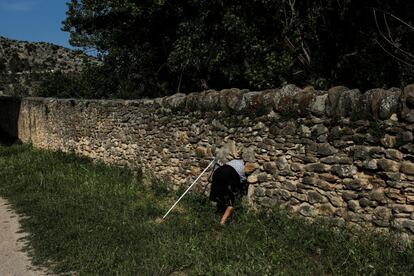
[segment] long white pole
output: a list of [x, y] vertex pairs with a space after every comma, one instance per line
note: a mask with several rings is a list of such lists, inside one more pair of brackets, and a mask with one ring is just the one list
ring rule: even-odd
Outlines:
[[210, 163], [196, 179], [187, 189], [173, 205], [166, 213], [163, 217], [164, 220], [166, 217], [170, 212], [178, 203], [192, 187], [198, 180], [208, 169], [216, 160], [215, 158], [214, 160], [210, 162]]

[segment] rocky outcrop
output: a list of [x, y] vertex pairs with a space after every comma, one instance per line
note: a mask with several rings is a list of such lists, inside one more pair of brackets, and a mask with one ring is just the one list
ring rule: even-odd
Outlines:
[[99, 63], [99, 60], [94, 57], [88, 56], [80, 51], [76, 51], [48, 43], [33, 43], [8, 39], [0, 36], [0, 94], [16, 94], [22, 96], [31, 94], [33, 86], [38, 82], [42, 74], [46, 73], [59, 71], [64, 72], [79, 72], [85, 64]]

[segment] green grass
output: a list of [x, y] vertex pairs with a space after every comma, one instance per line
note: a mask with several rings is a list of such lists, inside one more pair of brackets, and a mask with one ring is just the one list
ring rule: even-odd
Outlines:
[[29, 146], [16, 145], [9, 147], [0, 146], [0, 195], [8, 199], [19, 213], [25, 215], [22, 222], [23, 230], [30, 233], [28, 238], [34, 263], [50, 266], [55, 272], [77, 271], [81, 274], [118, 275], [168, 275], [175, 272], [192, 275], [215, 275], [336, 274], [411, 274], [414, 270], [414, 248], [402, 247], [393, 241], [394, 236], [381, 236], [363, 232], [353, 236], [346, 228], [333, 229], [329, 224], [322, 222], [308, 224], [299, 219], [290, 218], [280, 211], [274, 210], [270, 213], [253, 213], [239, 208], [236, 212], [232, 223], [224, 228], [218, 226], [219, 217], [214, 213], [214, 209], [205, 198], [192, 194], [186, 197], [164, 223], [158, 225], [153, 221], [162, 215], [177, 198], [177, 194], [168, 191], [163, 183], [152, 181], [152, 185], [144, 185], [139, 173], [96, 163], [68, 154], [37, 150]]

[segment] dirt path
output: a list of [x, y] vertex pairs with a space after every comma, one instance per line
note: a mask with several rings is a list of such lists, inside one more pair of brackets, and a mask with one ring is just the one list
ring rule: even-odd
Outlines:
[[13, 275], [14, 276], [19, 276], [46, 275], [45, 270], [36, 269], [32, 266], [29, 258], [26, 253], [22, 252], [22, 248], [24, 247], [24, 242], [18, 240], [26, 235], [23, 233], [18, 233], [20, 229], [19, 228], [18, 216], [11, 210], [6, 200], [0, 198], [0, 275], [5, 276]]

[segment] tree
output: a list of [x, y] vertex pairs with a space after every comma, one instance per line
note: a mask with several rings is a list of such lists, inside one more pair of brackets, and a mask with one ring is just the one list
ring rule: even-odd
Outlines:
[[373, 11], [381, 11], [395, 15], [412, 26], [410, 11], [414, 10], [414, 1], [407, 0], [382, 1], [378, 0], [356, 1], [347, 0], [339, 1], [319, 0], [315, 1], [275, 0], [228, 1], [224, 0], [118, 0], [72, 0], [68, 5], [68, 10], [63, 29], [71, 33], [71, 43], [75, 46], [97, 49], [104, 57], [106, 66], [112, 68], [110, 77], [119, 84], [119, 89], [134, 97], [167, 95], [178, 91], [187, 92], [210, 88], [217, 89], [231, 87], [262, 89], [278, 86], [290, 82], [302, 85], [312, 84], [320, 88], [341, 84], [362, 89], [377, 86], [398, 86], [413, 81], [413, 68], [403, 63], [397, 58], [384, 51], [379, 25], [386, 25], [385, 29], [392, 34], [393, 41], [402, 45], [406, 52], [414, 54], [413, 31], [402, 26], [400, 21], [389, 19], [379, 24]]
[[94, 99], [119, 97], [124, 98], [134, 98], [126, 92], [128, 91], [120, 91], [118, 82], [110, 77], [112, 68], [105, 65], [89, 65], [84, 68], [82, 72], [76, 72], [64, 73], [60, 71], [32, 75], [36, 78], [40, 79], [39, 85], [35, 89], [35, 96], [48, 97], [68, 98], [72, 97], [79, 98], [92, 98]]
[[72, 1], [69, 6], [68, 15], [63, 29], [71, 32], [71, 43], [76, 46], [89, 47], [95, 48], [104, 55], [106, 63], [114, 68], [113, 77], [119, 79], [124, 89], [131, 90], [139, 96], [156, 91], [161, 94], [168, 89], [158, 90], [164, 80], [160, 68], [167, 59], [171, 45], [171, 37], [174, 33], [177, 13], [169, 11], [175, 8], [175, 1], [168, 1], [164, 4], [160, 1], [124, 1], [105, 1]]

